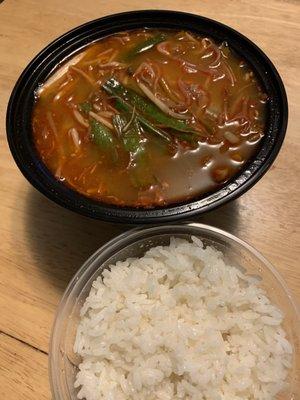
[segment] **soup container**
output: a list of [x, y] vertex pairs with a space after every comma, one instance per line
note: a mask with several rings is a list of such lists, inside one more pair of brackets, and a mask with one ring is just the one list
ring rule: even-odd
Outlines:
[[90, 290], [92, 282], [101, 274], [103, 270], [118, 261], [122, 261], [129, 257], [140, 257], [150, 248], [157, 245], [168, 245], [171, 237], [177, 237], [189, 240], [194, 236], [201, 239], [205, 245], [213, 246], [224, 253], [225, 259], [233, 265], [240, 266], [249, 274], [261, 278], [261, 287], [265, 289], [271, 301], [283, 311], [285, 317], [284, 322], [284, 327], [294, 351], [293, 360], [293, 366], [290, 373], [287, 389], [277, 399], [296, 400], [295, 394], [299, 383], [300, 359], [300, 323], [299, 314], [291, 295], [283, 280], [273, 266], [256, 250], [245, 242], [226, 232], [216, 228], [201, 224], [191, 223], [192, 224], [170, 225], [137, 228], [119, 235], [95, 252], [83, 265], [75, 275], [69, 284], [58, 307], [52, 333], [49, 356], [50, 380], [53, 400], [73, 400], [77, 398], [77, 391], [74, 387], [75, 376], [77, 372], [77, 366], [80, 361], [73, 351], [76, 331], [80, 317], [79, 313]]
[[[128, 12], [109, 16], [92, 21], [76, 28], [60, 37], [50, 44], [35, 57], [20, 76], [11, 95], [7, 111], [7, 137], [12, 154], [20, 170], [33, 186], [50, 199], [63, 207], [87, 216], [110, 221], [128, 223], [153, 223], [171, 221], [183, 218], [190, 218], [194, 215], [211, 210], [241, 195], [257, 182], [269, 168], [280, 150], [286, 131], [288, 115], [287, 99], [283, 83], [274, 66], [265, 54], [252, 42], [244, 36], [231, 28], [213, 20], [196, 15], [173, 11], [149, 10]], [[264, 135], [256, 155], [249, 160], [238, 174], [217, 190], [181, 203], [147, 209], [110, 205], [88, 198], [71, 189], [56, 179], [39, 158], [32, 139], [31, 115], [35, 100], [35, 92], [61, 64], [89, 44], [113, 33], [145, 27], [152, 28], [186, 30], [213, 38], [217, 42], [227, 41], [229, 46], [249, 64], [257, 76], [263, 91], [268, 95], [267, 118]]]

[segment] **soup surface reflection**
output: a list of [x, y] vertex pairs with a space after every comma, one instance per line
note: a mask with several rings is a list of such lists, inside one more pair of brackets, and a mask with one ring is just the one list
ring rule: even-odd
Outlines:
[[256, 152], [264, 132], [267, 97], [262, 91], [254, 73], [248, 65], [224, 43], [217, 44], [211, 39], [186, 32], [150, 30], [146, 29], [119, 33], [105, 38], [88, 46], [59, 68], [37, 92], [37, 98], [33, 113], [33, 136], [38, 153], [50, 171], [63, 183], [86, 196], [111, 204], [138, 207], [150, 207], [183, 201], [217, 189], [236, 174]]

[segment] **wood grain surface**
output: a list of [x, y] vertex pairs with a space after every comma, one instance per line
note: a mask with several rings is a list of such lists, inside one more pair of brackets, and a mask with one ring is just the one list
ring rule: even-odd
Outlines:
[[269, 259], [283, 276], [296, 301], [300, 304], [300, 138], [299, 110], [300, 106], [299, 54], [300, 26], [300, 0], [275, 0], [261, 1], [251, 0], [211, 1], [189, 0], [167, 0], [149, 1], [125, 0], [114, 1], [72, 0], [64, 2], [57, 0], [6, 0], [0, 4], [0, 273], [0, 397], [6, 400], [26, 399], [42, 400], [51, 398], [48, 387], [47, 356], [50, 331], [56, 307], [70, 278], [88, 256], [105, 242], [130, 227], [91, 220], [63, 209], [48, 200], [33, 189], [21, 174], [14, 163], [9, 151], [5, 135], [5, 112], [10, 93], [20, 73], [34, 55], [55, 38], [66, 31], [89, 20], [113, 13], [147, 8], [173, 9], [195, 13], [216, 19], [235, 28], [247, 36], [265, 51], [279, 70], [287, 89], [290, 112], [287, 136], [282, 149], [272, 168], [260, 182], [240, 199], [194, 220], [218, 226], [251, 243]]

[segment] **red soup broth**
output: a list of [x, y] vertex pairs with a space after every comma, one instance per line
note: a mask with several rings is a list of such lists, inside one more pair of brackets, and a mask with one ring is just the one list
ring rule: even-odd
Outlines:
[[38, 91], [32, 119], [34, 141], [40, 157], [56, 178], [79, 193], [105, 203], [136, 207], [151, 207], [181, 202], [216, 190], [239, 172], [244, 165], [258, 150], [259, 143], [264, 134], [267, 97], [262, 91], [257, 78], [249, 65], [225, 43], [217, 44], [210, 38], [203, 37], [187, 32], [152, 30], [143, 29], [115, 34], [91, 44], [58, 69]]

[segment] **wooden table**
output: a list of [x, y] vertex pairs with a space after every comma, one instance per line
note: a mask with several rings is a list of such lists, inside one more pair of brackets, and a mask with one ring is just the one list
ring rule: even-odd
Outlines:
[[171, 0], [149, 1], [125, 0], [113, 1], [76, 0], [63, 2], [59, 0], [5, 0], [0, 6], [0, 112], [1, 116], [0, 145], [0, 222], [1, 226], [0, 253], [0, 398], [4, 400], [29, 399], [43, 400], [50, 399], [47, 370], [47, 355], [50, 332], [56, 307], [69, 280], [85, 259], [102, 244], [129, 227], [90, 220], [63, 209], [49, 201], [32, 188], [18, 170], [10, 154], [5, 137], [5, 112], [10, 93], [18, 76], [33, 56], [57, 36], [86, 21], [112, 13], [135, 9], [157, 8], [174, 9], [195, 13], [216, 19], [235, 28], [257, 43], [272, 58], [283, 79], [289, 96], [290, 116], [286, 140], [278, 158], [269, 172], [258, 184], [241, 198], [196, 220], [223, 228], [248, 241], [264, 254], [278, 269], [284, 277], [296, 300], [300, 303], [299, 228], [300, 216], [300, 150], [300, 125], [299, 118], [300, 96], [299, 62], [300, 14], [300, 2], [296, 0], [235, 0], [227, 1]]

